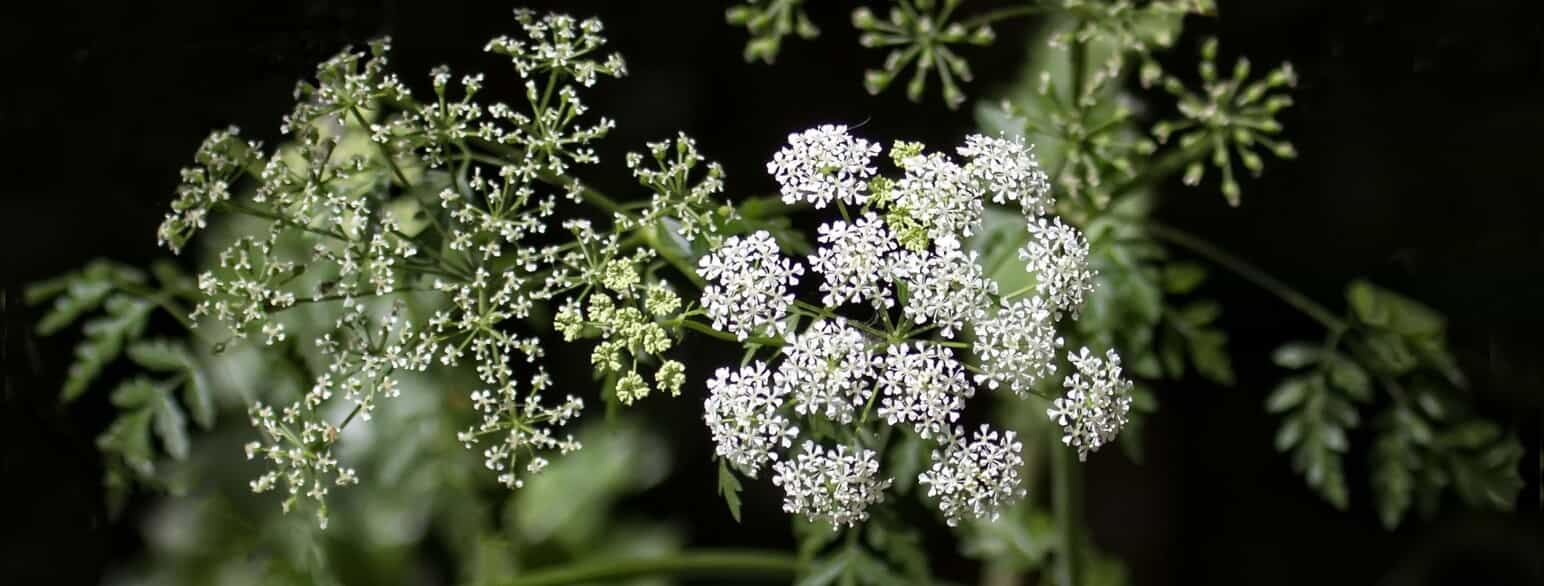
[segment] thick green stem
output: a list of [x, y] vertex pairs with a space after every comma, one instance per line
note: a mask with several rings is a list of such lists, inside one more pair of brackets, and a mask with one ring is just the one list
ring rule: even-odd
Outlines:
[[503, 586], [539, 586], [605, 582], [650, 576], [690, 576], [743, 579], [754, 577], [773, 579], [791, 579], [801, 567], [794, 556], [778, 552], [721, 550], [689, 552], [654, 558], [591, 561], [530, 573], [497, 583]]
[[1198, 237], [1155, 221], [1148, 223], [1148, 229], [1153, 236], [1191, 251], [1233, 272], [1253, 284], [1273, 294], [1283, 301], [1321, 324], [1332, 332], [1340, 332], [1349, 328], [1350, 324], [1330, 310], [1266, 272]]
[[1055, 520], [1062, 532], [1061, 539], [1062, 548], [1057, 557], [1055, 572], [1057, 583], [1063, 586], [1076, 586], [1081, 574], [1082, 519], [1080, 514], [1082, 469], [1075, 457], [1073, 449], [1056, 440], [1054, 427], [1050, 432], [1053, 440], [1051, 448], [1052, 455], [1053, 501]]

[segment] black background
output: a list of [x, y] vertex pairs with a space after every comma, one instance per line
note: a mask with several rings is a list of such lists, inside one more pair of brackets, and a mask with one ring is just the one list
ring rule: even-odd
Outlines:
[[[1313, 2], [1222, 2], [1220, 20], [1195, 22], [1168, 61], [1188, 72], [1201, 34], [1217, 34], [1226, 63], [1245, 53], [1261, 68], [1289, 59], [1301, 74], [1296, 106], [1282, 118], [1301, 158], [1268, 164], [1265, 178], [1244, 182], [1244, 206], [1229, 209], [1215, 190], [1167, 186], [1160, 217], [1211, 238], [1337, 308], [1345, 281], [1360, 275], [1423, 300], [1450, 316], [1452, 341], [1484, 411], [1525, 434], [1528, 483], [1516, 515], [1469, 514], [1453, 506], [1437, 519], [1385, 532], [1369, 506], [1362, 452], [1351, 457], [1352, 511], [1340, 514], [1313, 496], [1270, 445], [1275, 423], [1259, 406], [1279, 374], [1266, 357], [1281, 340], [1317, 336], [1312, 323], [1239, 280], [1221, 275], [1207, 285], [1225, 307], [1239, 383], [1231, 389], [1190, 381], [1160, 387], [1161, 412], [1150, 425], [1147, 463], [1136, 466], [1113, 450], [1091, 459], [1087, 512], [1098, 544], [1127, 561], [1137, 584], [1226, 583], [1541, 583], [1538, 460], [1544, 283], [1540, 196], [1544, 196], [1544, 19], [1536, 2], [1321, 1]], [[107, 524], [97, 483], [101, 471], [91, 441], [108, 420], [105, 399], [61, 409], [55, 399], [70, 341], [33, 338], [28, 332], [37, 313], [19, 306], [20, 286], [103, 255], [138, 264], [160, 256], [153, 235], [183, 166], [209, 129], [234, 124], [272, 144], [295, 82], [340, 48], [388, 33], [395, 39], [394, 69], [417, 88], [437, 64], [489, 71], [490, 93], [518, 97], [501, 60], [480, 53], [487, 37], [516, 30], [505, 3], [405, 2], [372, 3], [223, 1], [181, 5], [51, 3], [1, 17], [0, 124], [5, 147], [1, 193], [4, 397], [0, 420], [0, 583], [88, 583], [139, 546], [132, 526]], [[774, 187], [760, 167], [789, 131], [827, 122], [862, 123], [871, 139], [917, 138], [936, 145], [953, 144], [974, 126], [968, 111], [948, 112], [935, 97], [915, 106], [894, 93], [871, 98], [860, 88], [861, 71], [883, 55], [858, 49], [844, 2], [811, 2], [822, 38], [786, 45], [776, 68], [741, 62], [744, 31], [722, 24], [722, 7], [708, 2], [547, 2], [577, 15], [600, 15], [632, 74], [590, 94], [593, 107], [621, 122], [601, 151], [608, 158], [683, 129], [726, 168], [733, 193], [763, 193]], [[640, 504], [662, 513], [688, 511], [696, 542], [711, 545], [787, 545], [786, 526], [772, 494], [753, 488], [745, 526], [734, 526], [715, 500], [711, 462], [686, 459], [676, 479]], [[1023, 26], [1002, 28], [997, 46], [968, 54], [980, 78], [967, 89], [980, 96], [1018, 72]], [[972, 569], [942, 536], [930, 540], [942, 575], [965, 579]], [[706, 434], [686, 425], [688, 448], [707, 454]], [[615, 172], [596, 182], [622, 193], [628, 178]], [[695, 418], [688, 404], [665, 416]]]

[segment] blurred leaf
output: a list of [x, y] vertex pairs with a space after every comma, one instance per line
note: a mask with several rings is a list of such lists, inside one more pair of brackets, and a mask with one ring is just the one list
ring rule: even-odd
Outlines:
[[726, 504], [732, 516], [737, 523], [741, 521], [741, 504], [739, 495], [742, 489], [742, 485], [736, 476], [729, 468], [726, 460], [719, 458], [718, 489]]
[[1034, 284], [1035, 278], [1018, 259], [1017, 254], [1030, 237], [1023, 213], [994, 205], [987, 205], [983, 211], [981, 229], [971, 236], [967, 245], [969, 249], [977, 252], [984, 275], [994, 280], [1003, 292], [1018, 291]]
[[[607, 528], [616, 502], [625, 496], [653, 485], [666, 476], [669, 467], [668, 452], [659, 439], [628, 419], [619, 417], [615, 422], [587, 425], [576, 434], [585, 448], [553, 460], [541, 474], [533, 475], [522, 489], [513, 493], [510, 522], [527, 542], [537, 543], [552, 539], [569, 546], [577, 546], [598, 540]], [[420, 441], [432, 441], [432, 436], [425, 435]]]
[[147, 369], [157, 371], [184, 371], [191, 368], [192, 359], [184, 344], [179, 341], [158, 338], [140, 341], [129, 345], [126, 352], [129, 358], [138, 365]]
[[103, 303], [107, 315], [87, 321], [83, 329], [87, 337], [76, 346], [74, 360], [69, 368], [61, 394], [61, 401], [69, 402], [80, 396], [97, 377], [109, 362], [117, 358], [127, 340], [136, 338], [143, 333], [151, 306], [148, 302], [116, 293]]
[[116, 454], [122, 458], [124, 463], [138, 475], [148, 477], [153, 473], [153, 454], [150, 437], [150, 428], [154, 412], [149, 409], [137, 409], [122, 413], [96, 441], [97, 445], [102, 451]]
[[145, 377], [137, 377], [119, 384], [110, 395], [111, 402], [116, 406], [126, 410], [139, 408], [150, 404], [158, 397], [161, 392], [151, 380]]
[[1163, 266], [1163, 281], [1165, 292], [1174, 295], [1183, 295], [1191, 292], [1203, 282], [1206, 276], [1205, 269], [1193, 262], [1176, 262]]
[[1320, 358], [1321, 348], [1312, 344], [1301, 342], [1282, 344], [1272, 355], [1273, 362], [1279, 366], [1290, 369], [1299, 369], [1318, 362]]
[[906, 494], [910, 492], [917, 476], [928, 463], [929, 455], [923, 441], [914, 434], [896, 429], [898, 436], [893, 448], [888, 452], [888, 473], [894, 480], [892, 486], [897, 494]]
[[1347, 297], [1354, 314], [1363, 322], [1372, 326], [1385, 328], [1403, 336], [1420, 336], [1441, 335], [1445, 328], [1444, 320], [1439, 314], [1428, 307], [1404, 296], [1362, 280], [1356, 280], [1348, 286]]
[[968, 524], [968, 530], [961, 535], [961, 552], [969, 558], [1002, 565], [1014, 573], [1022, 573], [1041, 567], [1057, 546], [1058, 528], [1049, 514], [1035, 509], [1028, 503], [1020, 503], [995, 520], [982, 519]]
[[154, 406], [154, 428], [168, 454], [179, 460], [185, 459], [189, 452], [189, 441], [186, 430], [186, 419], [183, 414], [182, 410], [170, 394], [163, 389], [158, 389], [158, 396]]

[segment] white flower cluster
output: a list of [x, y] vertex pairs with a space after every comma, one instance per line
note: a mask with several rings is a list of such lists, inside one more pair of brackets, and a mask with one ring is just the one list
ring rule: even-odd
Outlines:
[[995, 518], [999, 510], [1026, 494], [1021, 486], [1022, 446], [1013, 431], [998, 432], [983, 424], [968, 443], [959, 431], [949, 440], [946, 449], [933, 451], [931, 468], [919, 476], [918, 484], [927, 485], [929, 497], [936, 498], [948, 525], [955, 526], [964, 518]]
[[779, 395], [789, 395], [793, 397], [795, 411], [802, 415], [822, 415], [830, 420], [845, 424], [853, 420], [856, 408], [863, 406], [874, 370], [874, 360], [867, 347], [868, 343], [862, 332], [847, 326], [843, 320], [817, 322], [802, 333], [790, 336], [784, 351], [786, 358], [773, 376]]
[[567, 454], [580, 449], [582, 445], [570, 435], [559, 438], [552, 432], [578, 416], [583, 409], [583, 400], [569, 395], [563, 403], [551, 407], [543, 406], [540, 392], [551, 383], [546, 373], [539, 373], [530, 380], [530, 393], [517, 393], [514, 384], [506, 383], [498, 388], [473, 391], [470, 396], [474, 407], [482, 417], [481, 423], [458, 434], [457, 439], [469, 450], [485, 435], [502, 434], [498, 441], [483, 451], [485, 468], [497, 473], [498, 482], [511, 489], [523, 487], [524, 481], [514, 471], [523, 450], [527, 457], [524, 469], [528, 474], [538, 474], [547, 466], [548, 460], [539, 453], [549, 451]]
[[833, 199], [848, 205], [861, 205], [867, 201], [868, 193], [867, 181], [878, 170], [870, 163], [880, 150], [880, 146], [849, 134], [845, 125], [826, 125], [788, 135], [788, 144], [776, 153], [766, 169], [778, 181], [783, 201], [789, 204], [807, 202], [818, 208], [825, 208]]
[[922, 226], [928, 238], [935, 241], [960, 236], [970, 237], [980, 225], [983, 212], [983, 189], [966, 170], [942, 153], [912, 155], [899, 162], [905, 173], [894, 187], [897, 206]]
[[1036, 290], [1038, 295], [1046, 299], [1058, 318], [1064, 311], [1076, 317], [1085, 297], [1093, 292], [1095, 274], [1088, 265], [1089, 243], [1077, 229], [1064, 223], [1058, 218], [1048, 221], [1043, 218], [1029, 224], [1031, 239], [1019, 252], [1020, 259], [1027, 261], [1026, 269], [1037, 277]]
[[1018, 396], [1027, 396], [1039, 381], [1055, 373], [1057, 353], [1064, 343], [1056, 331], [1052, 311], [1040, 296], [1004, 303], [995, 316], [976, 323], [973, 349], [980, 360], [981, 372], [975, 376], [976, 382], [985, 384], [994, 390], [1004, 385]]
[[239, 139], [239, 128], [231, 127], [226, 130], [213, 132], [203, 143], [195, 154], [196, 166], [181, 169], [176, 199], [171, 204], [171, 210], [157, 231], [158, 244], [167, 247], [174, 253], [179, 253], [188, 240], [207, 225], [207, 217], [211, 208], [231, 198], [230, 186], [249, 166], [259, 163], [262, 145], [254, 141], [244, 143]]
[[878, 308], [889, 308], [895, 304], [887, 284], [894, 278], [895, 266], [891, 255], [897, 248], [896, 239], [887, 226], [876, 214], [869, 212], [853, 222], [836, 221], [822, 225], [819, 229], [819, 242], [824, 245], [810, 259], [812, 271], [823, 274], [820, 290], [825, 294], [821, 302], [832, 307], [855, 301], [868, 301]]
[[974, 395], [974, 387], [967, 378], [964, 367], [947, 347], [919, 342], [891, 345], [883, 359], [882, 371], [879, 376], [879, 388], [883, 395], [878, 412], [891, 425], [910, 425], [923, 439], [947, 435], [961, 416], [966, 400]]
[[811, 441], [806, 441], [800, 454], [796, 458], [775, 463], [773, 483], [785, 490], [784, 511], [793, 514], [802, 514], [812, 521], [822, 521], [834, 526], [853, 526], [868, 518], [868, 507], [883, 500], [883, 491], [889, 487], [893, 480], [879, 478], [879, 462], [875, 451], [866, 449], [851, 450], [846, 446], [837, 446], [835, 450], [827, 450]]
[[[716, 243], [721, 223], [730, 219], [719, 215], [720, 205], [711, 198], [724, 189], [722, 166], [715, 162], [707, 162], [705, 157], [698, 152], [694, 140], [682, 133], [673, 141], [649, 142], [647, 146], [656, 168], [644, 166], [644, 155], [637, 153], [627, 153], [626, 164], [640, 184], [654, 192], [648, 210], [635, 222], [638, 227], [649, 226], [659, 222], [675, 221], [680, 223], [679, 235], [690, 242], [706, 235], [710, 243]], [[705, 163], [705, 172], [693, 183], [693, 170]], [[632, 221], [623, 221], [624, 226], [632, 225]]]
[[[839, 526], [861, 522], [892, 480], [882, 474], [869, 427], [874, 419], [936, 444], [930, 469], [919, 477], [949, 522], [992, 515], [1024, 494], [1019, 474], [1022, 446], [1014, 434], [983, 426], [970, 437], [961, 425], [963, 410], [979, 384], [1025, 397], [1056, 373], [1063, 341], [1056, 328], [1062, 316], [1074, 316], [1093, 285], [1087, 242], [1076, 229], [1046, 215], [1054, 206], [1046, 176], [1023, 140], [972, 136], [958, 150], [964, 164], [914, 143], [898, 143], [889, 153], [901, 171], [900, 179], [885, 178], [870, 164], [879, 149], [834, 125], [793, 134], [768, 166], [788, 203], [807, 202], [819, 208], [838, 200], [843, 218], [820, 225], [817, 249], [805, 260], [820, 279], [822, 307], [795, 301], [792, 292], [803, 266], [781, 256], [768, 231], [729, 238], [699, 262], [700, 274], [708, 280], [701, 302], [714, 327], [743, 339], [764, 332], [784, 333], [787, 324], [808, 323], [802, 330], [786, 331], [780, 363], [753, 362], [740, 370], [721, 368], [710, 382], [705, 417], [721, 458], [752, 477], [770, 460], [785, 494], [785, 511]], [[1037, 286], [1004, 296], [965, 241], [981, 226], [986, 199], [1019, 207], [1025, 215], [1029, 244], [1021, 252]], [[1077, 405], [1090, 394], [1124, 392], [1117, 365], [1113, 371], [1073, 356], [1080, 373], [1065, 380], [1072, 392], [1056, 405]], [[1085, 439], [1080, 427], [1101, 415], [1069, 411], [1061, 422], [1082, 454], [1114, 438], [1125, 416], [1100, 419], [1097, 441]], [[848, 320], [836, 311], [846, 304], [866, 305], [869, 318]], [[800, 435], [800, 418], [809, 418], [802, 450], [796, 457], [785, 452]], [[978, 364], [969, 367], [952, 348], [972, 348]], [[819, 442], [833, 435], [845, 440], [832, 450]], [[969, 331], [973, 343], [952, 341]]]
[[1000, 204], [1016, 203], [1027, 217], [1033, 218], [1049, 214], [1054, 206], [1054, 201], [1047, 176], [1041, 168], [1032, 152], [1032, 147], [1024, 145], [1021, 138], [1010, 139], [972, 135], [967, 137], [966, 144], [958, 149], [959, 154], [970, 159], [965, 168], [965, 173], [976, 180], [983, 189], [990, 193], [993, 201]]
[[1069, 354], [1068, 359], [1077, 371], [1064, 379], [1067, 395], [1055, 400], [1047, 412], [1048, 416], [1064, 429], [1063, 443], [1077, 449], [1080, 459], [1086, 459], [1087, 454], [1114, 440], [1122, 428], [1126, 425], [1131, 404], [1131, 381], [1121, 378], [1120, 357], [1112, 350], [1108, 351], [1103, 359], [1083, 347], [1077, 354]]
[[909, 287], [911, 298], [903, 309], [905, 315], [917, 324], [933, 323], [939, 326], [944, 337], [953, 338], [958, 330], [982, 318], [991, 302], [989, 296], [997, 293], [997, 283], [984, 276], [976, 251], [965, 252], [956, 238], [952, 235], [936, 239], [936, 251], [920, 253], [907, 251], [896, 260], [895, 271]]
[[778, 447], [789, 448], [799, 431], [780, 411], [788, 388], [770, 384], [770, 375], [764, 362], [758, 361], [737, 370], [721, 367], [708, 382], [709, 395], [706, 400], [704, 417], [716, 447], [716, 455], [724, 458], [743, 473], [754, 478], [766, 462], [776, 460]]
[[[248, 449], [274, 465], [252, 485], [260, 493], [285, 480], [292, 495], [305, 491], [325, 518], [323, 472], [353, 481], [330, 455], [340, 430], [352, 422], [368, 421], [380, 401], [403, 393], [395, 374], [471, 361], [480, 382], [471, 400], [481, 420], [457, 436], [469, 448], [481, 442], [487, 465], [505, 486], [520, 487], [517, 468], [533, 474], [547, 465], [542, 452], [569, 452], [580, 445], [557, 430], [580, 413], [584, 403], [573, 396], [554, 406], [542, 402], [549, 375], [537, 363], [532, 375], [516, 373], [515, 360], [538, 363], [544, 353], [539, 340], [508, 329], [530, 315], [534, 304], [588, 285], [603, 285], [619, 297], [604, 323], [618, 343], [655, 353], [668, 346], [668, 336], [655, 321], [679, 309], [680, 300], [671, 293], [644, 289], [636, 265], [646, 265], [652, 257], [616, 258], [618, 236], [575, 229], [576, 241], [537, 246], [530, 241], [546, 237], [559, 194], [576, 201], [590, 192], [566, 171], [599, 160], [591, 144], [614, 125], [606, 117], [584, 127], [587, 108], [577, 93], [603, 76], [622, 77], [626, 69], [619, 55], [599, 55], [605, 42], [600, 21], [516, 11], [523, 35], [491, 40], [485, 50], [508, 56], [524, 80], [528, 109], [474, 101], [485, 82], [481, 74], [461, 75], [459, 100], [447, 95], [452, 73], [443, 67], [430, 71], [433, 97], [415, 96], [388, 68], [389, 41], [373, 42], [367, 52], [345, 51], [319, 64], [314, 80], [297, 85], [297, 103], [279, 128], [294, 144], [265, 155], [256, 143], [241, 141], [234, 129], [213, 133], [200, 149], [158, 234], [162, 245], [179, 252], [215, 211], [247, 215], [265, 222], [265, 229], [237, 238], [220, 253], [218, 266], [197, 278], [202, 298], [191, 319], [219, 321], [239, 339], [257, 335], [272, 345], [303, 336], [321, 351], [313, 388], [277, 415], [269, 407], [254, 406], [252, 420], [268, 441]], [[701, 208], [722, 185], [716, 164], [697, 186], [685, 186], [686, 172], [700, 160], [683, 136], [681, 165], [641, 178], [661, 190], [680, 188], [685, 202]], [[319, 330], [288, 331], [281, 314], [302, 307], [325, 317]], [[409, 323], [397, 306], [385, 313], [372, 296], [425, 304], [426, 323]], [[668, 360], [655, 373], [659, 388], [678, 391], [685, 379], [684, 365]], [[618, 381], [633, 397], [645, 394], [635, 370]], [[352, 408], [341, 422], [328, 421], [332, 402], [342, 400]], [[611, 254], [599, 267], [566, 261], [599, 252]], [[422, 190], [440, 189], [437, 209]], [[256, 187], [247, 193], [234, 183], [249, 178]]]
[[699, 261], [700, 275], [711, 283], [703, 289], [702, 301], [715, 328], [732, 333], [742, 340], [766, 331], [776, 334], [783, 332], [788, 308], [795, 300], [788, 287], [796, 285], [804, 270], [803, 266], [780, 256], [777, 244], [769, 233], [763, 230], [744, 237], [736, 236], [728, 238], [722, 246]]
[[332, 450], [338, 439], [338, 429], [308, 416], [310, 409], [304, 402], [295, 402], [277, 415], [271, 406], [256, 401], [248, 410], [250, 422], [262, 435], [263, 441], [251, 441], [244, 446], [246, 458], [250, 460], [260, 457], [274, 467], [250, 482], [249, 486], [254, 493], [266, 493], [277, 489], [282, 479], [287, 496], [282, 505], [285, 513], [291, 511], [303, 496], [317, 504], [316, 516], [319, 524], [324, 530], [329, 522], [325, 499], [330, 487], [357, 484], [358, 478], [353, 468], [341, 467]]

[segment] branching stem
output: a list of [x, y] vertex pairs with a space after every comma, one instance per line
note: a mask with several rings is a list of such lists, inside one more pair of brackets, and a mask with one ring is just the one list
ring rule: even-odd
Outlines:
[[791, 579], [801, 567], [795, 556], [778, 552], [719, 550], [687, 552], [654, 558], [585, 561], [566, 566], [537, 571], [501, 582], [499, 586], [539, 586], [609, 582], [648, 576], [704, 576], [720, 578], [733, 577], [739, 578], [756, 577]]

